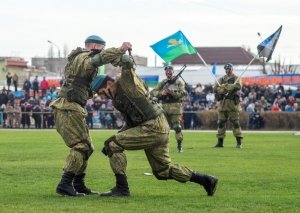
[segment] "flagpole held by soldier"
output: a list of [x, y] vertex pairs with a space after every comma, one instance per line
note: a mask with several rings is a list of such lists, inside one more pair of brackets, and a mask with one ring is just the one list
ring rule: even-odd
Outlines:
[[218, 119], [217, 123], [218, 127], [217, 133], [218, 143], [213, 147], [220, 148], [224, 148], [223, 142], [226, 135], [226, 124], [228, 120], [232, 123], [233, 135], [235, 136], [237, 144], [235, 148], [242, 148], [242, 141], [243, 137], [242, 134], [239, 120], [240, 106], [240, 94], [241, 86], [240, 81], [236, 82], [237, 76], [233, 74], [233, 65], [229, 63], [224, 66], [225, 72], [226, 70], [226, 75], [222, 77], [219, 81], [220, 85], [216, 83], [213, 89], [216, 94], [218, 102]]
[[218, 99], [219, 103], [218, 108], [218, 131], [217, 138], [218, 136], [218, 141], [215, 147], [223, 147], [223, 141], [225, 136], [226, 128], [226, 121], [230, 120], [233, 126], [233, 133], [236, 138], [237, 142], [237, 148], [242, 148], [242, 135], [240, 126], [239, 121], [239, 91], [241, 88], [241, 77], [246, 71], [250, 65], [256, 58], [258, 56], [267, 58], [266, 63], [271, 59], [282, 30], [282, 25], [276, 31], [267, 38], [260, 43], [257, 47], [258, 52], [249, 63], [246, 67], [244, 71], [237, 77], [232, 73], [233, 69], [233, 64], [227, 64], [223, 67], [226, 71], [226, 75], [214, 86], [214, 90], [217, 94]]
[[248, 68], [256, 58], [257, 56], [265, 58], [267, 58], [266, 62], [267, 62], [272, 59], [272, 55], [277, 43], [280, 36], [282, 30], [282, 26], [280, 26], [277, 31], [261, 42], [257, 47], [258, 52], [257, 55], [255, 55], [246, 67], [245, 69], [239, 76], [236, 80], [235, 83], [239, 81], [242, 76], [247, 70]]

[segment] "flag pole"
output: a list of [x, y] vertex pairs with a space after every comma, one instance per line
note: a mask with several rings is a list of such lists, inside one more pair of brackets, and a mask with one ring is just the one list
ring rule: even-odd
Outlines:
[[253, 62], [259, 54], [260, 52], [258, 54], [253, 57], [253, 58], [246, 67], [244, 71], [240, 74], [234, 83], [235, 84], [240, 80], [241, 76], [245, 73], [248, 68]]
[[211, 71], [206, 63], [202, 57], [197, 50], [197, 54], [200, 59], [204, 64], [207, 69], [212, 75], [219, 86], [220, 86], [220, 84], [216, 77], [214, 77], [216, 76], [212, 74]]

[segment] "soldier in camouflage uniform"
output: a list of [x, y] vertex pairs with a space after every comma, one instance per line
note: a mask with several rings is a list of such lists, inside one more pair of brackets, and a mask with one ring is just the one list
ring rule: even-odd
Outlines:
[[64, 82], [58, 98], [51, 103], [51, 107], [55, 110], [55, 118], [56, 128], [58, 132], [62, 137], [66, 145], [70, 148], [70, 152], [66, 160], [61, 181], [57, 186], [56, 191], [58, 194], [72, 196], [78, 196], [96, 194], [84, 185], [85, 171], [87, 167], [89, 157], [90, 157], [93, 151], [93, 147], [87, 124], [85, 120], [87, 113], [85, 107], [87, 99], [91, 97], [91, 84], [97, 73], [97, 68], [101, 65], [108, 63], [113, 63], [113, 61], [121, 57], [132, 45], [128, 42], [124, 42], [120, 48], [111, 48], [104, 50], [105, 45], [105, 41], [98, 36], [92, 35], [85, 40], [85, 48], [78, 48], [72, 51], [68, 57], [68, 61], [65, 67], [64, 76]]
[[223, 141], [226, 135], [226, 123], [229, 119], [233, 127], [233, 134], [236, 138], [237, 143], [236, 148], [242, 148], [242, 138], [243, 138], [239, 121], [240, 106], [239, 103], [241, 85], [240, 81], [235, 81], [239, 78], [233, 74], [233, 65], [229, 63], [224, 66], [225, 72], [226, 70], [226, 75], [222, 77], [219, 81], [220, 85], [215, 84], [214, 91], [217, 95], [218, 103], [218, 131], [217, 135], [218, 141], [215, 147], [223, 147]]
[[137, 76], [133, 67], [133, 62], [129, 56], [125, 54], [117, 65], [122, 66], [121, 76], [115, 81], [109, 77], [99, 76], [93, 82], [92, 90], [98, 93], [101, 97], [105, 97], [113, 100], [113, 106], [120, 111], [123, 116], [126, 123], [119, 132], [105, 141], [102, 152], [109, 157], [109, 161], [112, 169], [115, 174], [116, 182], [116, 186], [109, 191], [101, 194], [103, 196], [130, 196], [126, 173], [127, 160], [123, 150], [144, 150], [153, 173], [158, 180], [164, 180], [173, 179], [180, 182], [185, 182], [190, 181], [202, 185], [205, 189], [208, 196], [212, 196], [215, 192], [218, 179], [214, 177], [198, 173], [184, 166], [171, 164], [171, 160], [169, 154], [168, 142], [169, 132], [169, 126], [161, 108], [156, 102], [150, 99], [147, 88], [142, 80]]
[[151, 96], [153, 96], [160, 100], [161, 100], [163, 109], [166, 117], [170, 126], [175, 130], [175, 135], [177, 142], [177, 148], [179, 153], [183, 152], [182, 146], [183, 136], [182, 131], [181, 120], [183, 112], [183, 108], [182, 104], [183, 98], [186, 94], [185, 88], [183, 83], [178, 79], [174, 82], [172, 81], [173, 77], [174, 71], [172, 66], [165, 66], [165, 73], [167, 78], [160, 82], [157, 88], [151, 91]]

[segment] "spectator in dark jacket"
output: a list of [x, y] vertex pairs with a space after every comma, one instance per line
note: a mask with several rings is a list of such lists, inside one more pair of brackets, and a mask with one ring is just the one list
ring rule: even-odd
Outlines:
[[21, 123], [24, 129], [27, 125], [27, 128], [30, 128], [30, 114], [32, 109], [30, 104], [27, 102], [25, 102], [24, 105], [21, 106], [22, 115], [21, 118]]
[[27, 95], [31, 95], [30, 94], [31, 83], [28, 78], [24, 81], [23, 85], [23, 89]]
[[10, 89], [10, 88], [12, 81], [12, 76], [10, 72], [8, 72], [6, 76], [6, 82], [8, 89], [9, 91]]
[[39, 85], [38, 76], [36, 76], [32, 83], [32, 87], [33, 91], [34, 94], [33, 94], [35, 98], [37, 94], [38, 96], [39, 94]]
[[41, 127], [42, 120], [41, 109], [39, 105], [35, 105], [33, 108], [32, 112], [32, 116], [35, 122], [35, 128], [40, 129]]

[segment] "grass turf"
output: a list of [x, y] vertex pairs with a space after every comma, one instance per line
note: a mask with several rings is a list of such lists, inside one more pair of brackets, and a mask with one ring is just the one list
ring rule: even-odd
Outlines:
[[[0, 135], [0, 212], [173, 212], [300, 212], [300, 138], [290, 133], [245, 133], [244, 148], [240, 150], [235, 148], [235, 140], [229, 133], [224, 142], [225, 148], [212, 149], [216, 142], [215, 133], [195, 132], [184, 132], [184, 152], [180, 154], [176, 152], [176, 144], [173, 130], [170, 136], [170, 153], [173, 163], [178, 163], [201, 172], [214, 175], [219, 178], [219, 185], [214, 197], [207, 197], [203, 188], [193, 183], [179, 183], [173, 180], [159, 181], [152, 176], [144, 176], [143, 172], [151, 172], [150, 168], [143, 151], [126, 151], [128, 162], [127, 174], [132, 196], [128, 198], [111, 198], [95, 196], [88, 196], [79, 198], [58, 196], [55, 192], [55, 187], [60, 179], [64, 160], [68, 153], [68, 149], [56, 131], [11, 131], [1, 130]], [[100, 153], [104, 140], [116, 131], [91, 131], [95, 151], [90, 159], [86, 179], [86, 185], [94, 190], [105, 191], [114, 186], [115, 180], [106, 157]]]

